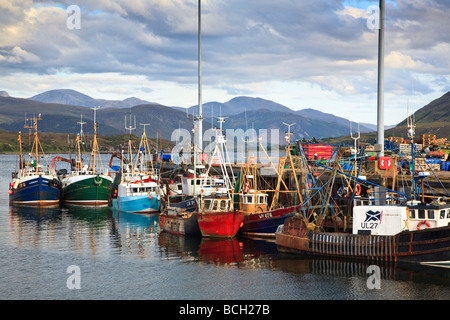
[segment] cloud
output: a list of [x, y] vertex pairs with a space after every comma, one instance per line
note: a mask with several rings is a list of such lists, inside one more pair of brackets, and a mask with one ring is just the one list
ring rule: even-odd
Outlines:
[[[202, 71], [204, 87], [218, 96], [212, 100], [226, 99], [236, 94], [258, 95], [276, 101], [272, 96], [280, 96], [281, 87], [271, 88], [270, 83], [285, 84], [285, 95], [292, 95], [289, 105], [302, 105], [294, 100], [300, 95], [289, 90], [299, 83], [307, 83], [323, 90], [325, 94], [335, 92], [343, 100], [356, 96], [361, 100], [376, 92], [377, 33], [367, 28], [367, 20], [370, 14], [366, 9], [377, 1], [364, 2], [325, 0], [310, 1], [268, 0], [249, 1], [231, 0], [202, 0]], [[55, 79], [59, 76], [73, 74], [76, 83], [84, 74], [87, 82], [94, 74], [117, 77], [112, 88], [123, 88], [124, 95], [135, 83], [134, 78], [143, 79], [153, 95], [165, 83], [185, 94], [192, 90], [191, 98], [186, 96], [188, 106], [196, 102], [197, 68], [197, 0], [134, 1], [120, 0], [81, 0], [76, 3], [81, 8], [81, 29], [69, 30], [66, 25], [67, 9], [74, 1], [14, 1], [2, 0], [0, 4], [0, 69], [3, 75], [26, 74], [46, 75], [46, 79]], [[418, 79], [417, 92], [426, 95], [448, 89], [450, 37], [449, 3], [435, 0], [398, 0], [386, 2], [385, 56], [386, 78], [386, 92], [409, 92], [411, 79]], [[98, 82], [95, 86], [104, 93], [110, 90], [104, 83]], [[160, 103], [172, 104], [173, 94]], [[129, 86], [118, 85], [122, 81], [130, 81]], [[137, 85], [138, 92], [143, 85]]]
[[16, 47], [12, 48], [11, 50], [2, 52], [0, 50], [0, 61], [4, 61], [11, 64], [20, 64], [28, 62], [39, 62], [40, 58], [34, 54], [26, 51], [21, 48], [16, 46]]

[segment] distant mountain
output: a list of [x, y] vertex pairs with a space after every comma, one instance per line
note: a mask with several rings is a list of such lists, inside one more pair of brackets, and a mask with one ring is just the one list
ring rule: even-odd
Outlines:
[[[93, 133], [93, 119], [94, 111], [85, 107], [51, 103], [45, 103], [27, 99], [8, 97], [0, 97], [0, 130], [13, 131], [25, 131], [24, 127], [25, 117], [30, 118], [34, 115], [42, 114], [42, 121], [39, 121], [38, 128], [40, 132], [70, 133], [78, 133], [80, 129], [81, 114], [85, 123], [83, 129], [84, 133]], [[193, 126], [192, 121], [186, 118], [185, 113], [174, 109], [170, 107], [154, 104], [147, 104], [136, 106], [131, 108], [131, 112], [134, 126], [134, 117], [136, 117], [136, 130], [131, 131], [134, 134], [140, 136], [145, 128], [141, 124], [149, 124], [145, 129], [148, 137], [156, 138], [160, 131], [163, 139], [171, 139], [172, 134], [175, 129], [182, 128], [191, 131]], [[101, 108], [97, 111], [98, 133], [102, 135], [122, 134], [130, 132], [125, 127], [125, 116], [129, 127], [129, 122], [130, 108]], [[209, 122], [205, 121], [205, 126], [210, 126]]]
[[[211, 117], [216, 117], [220, 115], [225, 116], [234, 115], [242, 113], [248, 111], [252, 111], [256, 110], [263, 109], [269, 110], [273, 112], [294, 112], [287, 107], [269, 100], [244, 96], [240, 96], [234, 98], [229, 101], [224, 103], [216, 102], [210, 102], [202, 104], [203, 119], [211, 119]], [[189, 115], [193, 113], [198, 114], [198, 104], [189, 108], [188, 109]]]
[[[38, 131], [43, 132], [68, 133], [76, 133], [80, 131], [80, 125], [76, 123], [80, 121], [81, 115], [83, 115], [83, 122], [87, 122], [84, 126], [84, 132], [93, 133], [93, 111], [83, 107], [60, 104], [49, 104], [26, 99], [9, 97], [0, 97], [0, 129], [8, 131], [24, 131], [25, 119], [42, 114], [42, 120], [38, 124]], [[107, 125], [104, 125], [99, 128], [99, 134], [108, 135], [123, 133], [123, 131]]]
[[[29, 117], [33, 114], [42, 113], [43, 120], [39, 123], [39, 130], [43, 132], [68, 133], [77, 133], [81, 129], [79, 125], [81, 114], [85, 123], [83, 131], [92, 133], [93, 123], [93, 111], [85, 107], [102, 107], [97, 112], [97, 120], [99, 124], [99, 134], [106, 135], [128, 133], [125, 127], [125, 117], [131, 114], [136, 117], [136, 129], [131, 132], [140, 137], [144, 127], [140, 124], [150, 124], [145, 128], [148, 136], [154, 138], [161, 132], [163, 139], [171, 139], [175, 129], [182, 128], [191, 132], [193, 127], [192, 121], [186, 117], [186, 111], [197, 113], [197, 105], [188, 109], [176, 107], [169, 107], [154, 103], [143, 103], [141, 99], [131, 98], [120, 101], [95, 99], [73, 90], [66, 89], [48, 91], [28, 99], [10, 97], [7, 93], [0, 94], [0, 130], [15, 131], [23, 131], [25, 114]], [[225, 103], [211, 102], [203, 104], [203, 127], [205, 131], [213, 125], [218, 126], [215, 117], [220, 114], [227, 117], [224, 129], [239, 129], [246, 130], [252, 127], [258, 131], [265, 129], [279, 129], [279, 143], [285, 143], [284, 135], [287, 128], [283, 123], [296, 123], [290, 128], [293, 133], [292, 140], [305, 138], [310, 139], [321, 139], [329, 137], [349, 136], [350, 130], [349, 120], [312, 109], [305, 109], [295, 111], [275, 102], [259, 98], [245, 97], [237, 97]], [[416, 112], [416, 136], [425, 133], [433, 133], [440, 137], [450, 138], [450, 91]], [[404, 122], [395, 128], [386, 131], [386, 136], [405, 136]], [[373, 131], [377, 126], [360, 124], [360, 133]], [[137, 103], [139, 105], [122, 107], [127, 101], [130, 106]], [[51, 103], [36, 101], [37, 99], [51, 101]], [[357, 124], [352, 123], [353, 130], [357, 130]]]
[[91, 108], [99, 106], [103, 108], [129, 108], [141, 104], [150, 104], [150, 102], [140, 99], [133, 97], [128, 98], [123, 100], [116, 100], [96, 99], [91, 97], [87, 95], [71, 89], [57, 89], [44, 92], [27, 99], [47, 103], [53, 103], [77, 106], [82, 106]]
[[9, 96], [8, 92], [4, 91], [0, 91], [0, 97], [9, 97]]

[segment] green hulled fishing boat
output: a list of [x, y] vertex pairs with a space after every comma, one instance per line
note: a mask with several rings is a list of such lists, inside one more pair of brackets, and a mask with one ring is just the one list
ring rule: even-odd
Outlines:
[[[63, 203], [73, 205], [81, 205], [104, 206], [108, 206], [108, 198], [111, 190], [110, 188], [113, 178], [108, 175], [108, 170], [103, 168], [101, 161], [97, 138], [97, 125], [94, 113], [94, 133], [92, 149], [90, 156], [89, 164], [83, 164], [80, 145], [80, 135], [77, 135], [76, 141], [77, 151], [75, 161], [70, 161], [73, 165], [70, 174], [63, 174], [61, 178]], [[98, 108], [93, 108], [95, 112]], [[97, 165], [100, 161], [100, 166]]]

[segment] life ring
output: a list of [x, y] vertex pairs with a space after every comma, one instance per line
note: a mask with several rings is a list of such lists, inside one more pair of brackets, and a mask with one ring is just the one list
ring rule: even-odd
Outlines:
[[360, 184], [356, 184], [355, 189], [355, 195], [358, 196], [361, 194], [361, 186]]
[[243, 191], [244, 193], [248, 193], [249, 191], [249, 186], [246, 182], [244, 185]]
[[431, 228], [431, 224], [427, 221], [424, 221], [420, 222], [417, 226], [417, 230], [423, 230], [421, 229], [422, 225], [426, 225], [428, 227], [426, 228]]

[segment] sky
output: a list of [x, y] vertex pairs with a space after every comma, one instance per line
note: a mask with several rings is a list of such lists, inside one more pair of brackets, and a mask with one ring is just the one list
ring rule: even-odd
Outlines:
[[[198, 104], [198, 0], [82, 0], [58, 1], [0, 0], [0, 91], [7, 91], [10, 96], [25, 98], [53, 89], [73, 89], [98, 99], [125, 99], [131, 96], [169, 106], [189, 107]], [[226, 102], [237, 96], [258, 97], [276, 102], [295, 110], [311, 108], [362, 123], [377, 124], [377, 86], [378, 30], [373, 28], [374, 16], [373, 6], [378, 6], [378, 1], [336, 0], [201, 0], [202, 16], [202, 103], [214, 101]], [[384, 112], [386, 126], [398, 123], [407, 117], [407, 104], [412, 113], [450, 90], [450, 0], [386, 0], [385, 25], [385, 78]]]

